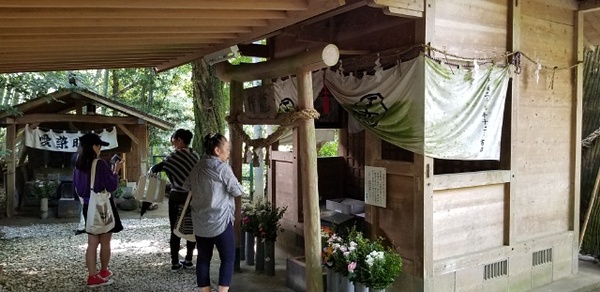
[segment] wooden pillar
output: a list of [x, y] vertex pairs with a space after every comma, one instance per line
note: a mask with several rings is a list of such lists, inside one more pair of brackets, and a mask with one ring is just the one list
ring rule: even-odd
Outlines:
[[149, 169], [148, 156], [148, 131], [146, 123], [141, 125], [132, 125], [128, 127], [130, 134], [134, 136], [135, 140], [132, 139], [131, 151], [131, 155], [127, 155], [125, 156], [126, 178], [129, 181], [137, 181], [141, 175], [146, 173]]
[[[319, 236], [312, 236], [320, 233], [321, 228], [318, 192], [317, 165], [317, 160], [315, 130], [314, 120], [302, 120], [299, 124], [298, 128], [299, 140], [299, 155], [300, 159], [301, 187], [304, 210], [305, 255], [306, 263], [306, 286], [308, 292], [319, 292], [323, 291], [321, 260], [321, 244]], [[312, 71], [300, 69], [297, 74], [298, 88], [298, 101], [300, 110], [307, 109], [313, 109]]]
[[[231, 82], [230, 87], [231, 115], [235, 116], [242, 112], [242, 81], [248, 81], [280, 77], [296, 73], [298, 80], [298, 89], [299, 109], [313, 109], [313, 95], [311, 71], [334, 65], [339, 61], [339, 50], [334, 44], [328, 44], [294, 56], [253, 64], [246, 64], [233, 66], [224, 61], [216, 65], [217, 76], [222, 80]], [[320, 212], [318, 202], [316, 151], [316, 144], [314, 120], [301, 121], [298, 129], [300, 142], [298, 155], [302, 157], [299, 170], [303, 174], [300, 186], [303, 198], [303, 204], [307, 285], [307, 292], [323, 292], [322, 270], [320, 258], [321, 250]], [[241, 141], [235, 142], [236, 138], [232, 137], [231, 153], [235, 153], [230, 158], [234, 173], [241, 179]], [[241, 209], [236, 205], [236, 221], [241, 219]], [[240, 159], [239, 164], [233, 159]], [[236, 234], [239, 234], [239, 229], [236, 229]]]
[[[381, 139], [369, 130], [365, 128], [365, 151], [365, 165], [371, 166], [375, 164], [376, 160], [381, 160]], [[381, 235], [379, 229], [379, 207], [367, 204], [365, 204], [365, 221], [366, 233], [370, 239], [374, 239]]]
[[[229, 132], [231, 136], [230, 139], [230, 163], [233, 171], [240, 182], [242, 179], [242, 146], [243, 142], [241, 138], [236, 136], [234, 131], [230, 128]], [[235, 116], [243, 111], [243, 82], [232, 80], [230, 83], [230, 115]], [[240, 230], [241, 226], [241, 197], [237, 197], [235, 200], [235, 215], [234, 230], [236, 251], [235, 268], [238, 272], [240, 269], [240, 262], [241, 234]]]
[[14, 216], [15, 204], [14, 200], [16, 192], [16, 178], [15, 173], [16, 167], [15, 154], [15, 150], [16, 124], [12, 124], [7, 127], [6, 132], [6, 149], [10, 153], [6, 155], [7, 169], [6, 192], [6, 216], [10, 218]]
[[580, 65], [577, 66], [576, 77], [576, 86], [573, 92], [575, 96], [572, 114], [572, 152], [572, 156], [571, 171], [572, 175], [569, 205], [571, 212], [569, 228], [575, 235], [572, 250], [572, 273], [577, 274], [579, 264], [578, 257], [579, 252], [580, 214], [581, 159], [582, 146], [581, 148], [582, 134], [582, 112], [584, 68], [583, 64], [584, 58], [584, 49], [583, 45], [584, 37], [583, 31], [584, 25], [584, 12], [578, 11], [576, 15], [576, 58]]

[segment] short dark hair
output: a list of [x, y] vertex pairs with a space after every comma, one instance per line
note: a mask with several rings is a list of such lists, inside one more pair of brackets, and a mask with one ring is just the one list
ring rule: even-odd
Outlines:
[[171, 137], [171, 139], [177, 139], [177, 138], [181, 139], [184, 143], [186, 145], [190, 145], [191, 141], [193, 137], [193, 133], [190, 131], [186, 129], [180, 128], [175, 131]]
[[204, 137], [203, 142], [203, 146], [206, 154], [211, 155], [215, 155], [215, 148], [220, 146], [223, 145], [223, 144], [226, 139], [222, 134], [218, 133], [209, 133]]

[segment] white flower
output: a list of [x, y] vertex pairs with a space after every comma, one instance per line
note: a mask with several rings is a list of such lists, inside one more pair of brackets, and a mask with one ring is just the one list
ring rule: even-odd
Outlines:
[[374, 261], [375, 260], [371, 257], [370, 253], [368, 256], [367, 254], [365, 261], [368, 265], [370, 268], [373, 265]]
[[350, 253], [351, 252], [345, 251], [347, 252], [343, 252], [343, 254], [345, 257], [349, 257]]

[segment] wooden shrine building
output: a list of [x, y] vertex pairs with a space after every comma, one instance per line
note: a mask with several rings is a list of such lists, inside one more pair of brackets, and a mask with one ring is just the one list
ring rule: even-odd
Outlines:
[[[277, 86], [295, 77], [290, 94], [296, 96], [296, 109], [310, 111], [318, 104], [313, 99], [326, 83], [336, 100], [357, 97], [339, 93], [353, 86], [336, 86], [350, 79], [376, 85], [394, 67], [397, 78], [414, 73], [415, 81], [404, 84], [414, 92], [403, 105], [415, 105], [414, 110], [396, 110], [389, 125], [409, 125], [395, 133], [378, 131], [376, 115], [365, 106], [379, 105], [387, 98], [396, 98], [401, 94], [364, 94], [362, 103], [346, 103], [341, 107], [364, 106], [363, 130], [344, 112], [340, 121], [340, 156], [335, 163], [335, 174], [320, 172], [315, 150], [314, 124], [309, 118], [296, 121], [294, 152], [273, 152], [269, 195], [274, 204], [289, 206], [282, 223], [286, 229], [276, 243], [289, 257], [306, 256], [306, 291], [321, 292], [319, 188], [321, 180], [335, 181], [340, 197], [364, 199], [366, 166], [385, 169], [385, 206], [367, 205], [365, 215], [366, 230], [370, 237], [383, 236], [404, 258], [403, 273], [388, 291], [526, 291], [577, 273], [579, 248], [583, 45], [600, 45], [597, 29], [600, 2], [596, 0], [490, 0], [480, 1], [414, 0], [352, 0], [178, 1], [174, 4], [153, 2], [130, 4], [111, 1], [91, 4], [70, 0], [60, 0], [54, 5], [31, 0], [0, 5], [4, 18], [0, 33], [8, 36], [0, 44], [0, 69], [1, 73], [94, 68], [155, 67], [159, 72], [206, 56], [207, 61], [223, 60], [235, 45], [243, 55], [267, 58], [267, 62], [235, 66], [218, 63], [221, 78], [230, 82], [232, 124], [282, 124], [277, 118], [252, 119], [244, 112], [244, 81], [263, 80], [264, 86]], [[451, 97], [439, 108], [430, 107], [431, 86], [470, 72], [460, 85], [468, 83], [489, 67], [505, 68], [506, 78], [497, 84], [502, 90], [494, 135], [476, 136], [469, 141], [483, 148], [499, 146], [498, 157], [452, 159], [431, 148], [464, 133], [460, 130], [438, 131], [433, 119], [445, 117], [458, 103], [458, 86], [437, 97]], [[105, 100], [103, 104], [128, 115], [81, 129], [97, 129], [113, 124], [132, 142], [127, 176], [145, 168], [146, 124], [170, 125], [145, 118], [134, 110]], [[61, 128], [79, 130], [79, 124], [90, 119], [80, 116], [88, 98], [99, 104], [100, 97], [89, 93], [79, 93], [85, 101], [72, 98], [69, 109], [34, 114], [24, 123], [25, 116], [2, 116], [11, 146], [20, 138], [19, 129], [27, 123], [41, 125], [52, 117], [78, 117], [70, 128], [68, 119]], [[487, 125], [487, 111], [465, 116], [466, 110], [451, 115], [442, 126], [458, 121], [471, 121], [464, 126]], [[231, 166], [241, 179], [243, 140], [231, 136]], [[397, 137], [408, 132], [415, 134], [411, 144], [400, 148]], [[447, 79], [429, 79], [432, 67]], [[86, 16], [96, 20], [97, 26], [82, 26]], [[9, 157], [9, 175], [14, 175], [14, 157]], [[37, 101], [36, 110], [42, 111], [46, 101]], [[68, 16], [84, 10], [84, 19]], [[80, 47], [82, 35], [93, 40]], [[266, 38], [266, 46], [253, 43]], [[13, 179], [9, 181], [9, 191], [15, 188]], [[105, 9], [114, 9], [115, 14], [107, 15]], [[72, 11], [58, 14], [66, 6]], [[487, 99], [487, 85], [482, 98]]]
[[92, 131], [98, 133], [116, 131], [116, 143], [118, 147], [103, 151], [102, 157], [108, 159], [114, 154], [120, 155], [126, 162], [121, 176], [129, 182], [135, 182], [148, 168], [148, 126], [153, 126], [163, 130], [172, 130], [173, 124], [151, 115], [139, 111], [132, 107], [82, 88], [65, 88], [44, 96], [32, 99], [14, 107], [20, 114], [0, 112], [0, 125], [7, 129], [6, 146], [16, 156], [16, 163], [8, 163], [6, 213], [10, 217], [23, 200], [26, 182], [40, 178], [57, 178], [62, 181], [71, 181], [74, 152], [64, 152], [59, 149], [46, 150], [26, 147], [26, 131], [39, 131], [43, 133], [53, 132], [59, 134], [64, 132], [76, 135]]

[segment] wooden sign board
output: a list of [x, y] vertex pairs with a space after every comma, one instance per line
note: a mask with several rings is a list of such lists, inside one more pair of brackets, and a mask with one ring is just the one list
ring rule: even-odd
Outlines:
[[243, 98], [244, 106], [244, 113], [247, 118], [254, 119], [272, 119], [276, 118], [277, 114], [277, 106], [275, 101], [274, 92], [272, 85], [267, 85], [263, 86], [260, 86], [244, 89], [244, 94]]
[[385, 208], [386, 206], [386, 169], [382, 167], [365, 166], [365, 204], [377, 206]]

